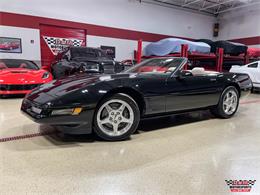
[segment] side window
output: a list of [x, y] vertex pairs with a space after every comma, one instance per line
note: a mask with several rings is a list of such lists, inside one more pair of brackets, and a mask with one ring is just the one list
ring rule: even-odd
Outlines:
[[258, 63], [257, 62], [249, 65], [247, 66], [250, 68], [257, 68], [258, 67]]

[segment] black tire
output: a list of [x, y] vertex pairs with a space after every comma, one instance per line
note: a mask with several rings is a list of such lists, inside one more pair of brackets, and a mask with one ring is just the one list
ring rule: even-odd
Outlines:
[[[139, 108], [135, 100], [126, 94], [120, 93], [112, 95], [112, 96], [105, 99], [101, 102], [99, 104], [96, 109], [93, 121], [93, 128], [94, 132], [96, 135], [104, 140], [111, 141], [119, 141], [128, 139], [136, 130], [138, 126], [140, 119], [140, 113]], [[119, 101], [117, 100], [125, 102], [130, 106], [133, 118], [133, 122], [130, 126], [129, 124], [129, 129], [124, 133], [120, 135], [112, 135], [114, 136], [109, 135], [102, 130], [98, 124], [98, 120], [99, 114], [97, 113], [102, 113], [104, 108], [102, 109], [103, 106], [109, 102], [114, 101]], [[118, 125], [121, 124], [119, 121]], [[106, 118], [109, 118], [110, 114], [109, 116]], [[116, 118], [112, 119], [115, 120], [115, 119]], [[117, 131], [120, 132], [120, 131], [121, 130]]]
[[[218, 105], [213, 108], [210, 110], [212, 114], [216, 116], [217, 117], [226, 119], [232, 117], [236, 112], [238, 108], [239, 104], [239, 94], [237, 89], [235, 89], [237, 88], [233, 86], [229, 86], [225, 88], [222, 93], [219, 100]], [[233, 112], [228, 114], [224, 111], [224, 99], [227, 93], [231, 92], [231, 91], [235, 93], [236, 94], [237, 102], [236, 106], [234, 110], [235, 111], [231, 111]]]

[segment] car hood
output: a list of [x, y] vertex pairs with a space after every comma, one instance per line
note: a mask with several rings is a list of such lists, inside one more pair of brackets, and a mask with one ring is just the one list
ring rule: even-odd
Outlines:
[[36, 84], [43, 83], [42, 79], [43, 73], [44, 75], [45, 70], [31, 70], [23, 68], [10, 68], [6, 69], [0, 70], [0, 84]]
[[[70, 94], [77, 91], [81, 89], [84, 89], [90, 85], [94, 85], [99, 82], [107, 81], [122, 78], [129, 78], [134, 77], [134, 74], [116, 74], [112, 75], [96, 74], [88, 75], [90, 74], [86, 75], [76, 75], [62, 79], [53, 81], [43, 85], [38, 88], [37, 88], [30, 93], [27, 97], [30, 100], [39, 103], [46, 103], [52, 99], [56, 99], [62, 96]], [[47, 94], [48, 98], [46, 96]]]
[[48, 84], [43, 85], [41, 90], [44, 90], [46, 93], [57, 96], [61, 96], [74, 91], [87, 87], [87, 86], [96, 84], [98, 82], [107, 81], [116, 79], [129, 78], [134, 75], [128, 74], [115, 74], [111, 75], [99, 74], [94, 74], [90, 75], [76, 75], [59, 80], [57, 80]]

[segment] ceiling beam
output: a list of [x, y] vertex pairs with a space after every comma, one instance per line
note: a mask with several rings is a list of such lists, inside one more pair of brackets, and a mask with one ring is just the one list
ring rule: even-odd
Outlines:
[[[172, 8], [176, 8], [182, 10], [191, 11], [195, 13], [205, 14], [206, 15], [214, 16], [216, 15], [212, 12], [207, 11], [207, 10], [199, 12], [199, 10], [195, 8], [189, 7], [182, 7], [180, 4], [176, 5], [178, 4], [169, 3], [168, 1], [160, 0], [141, 0], [141, 2], [142, 3], [152, 4], [165, 7]], [[136, 0], [136, 1], [140, 1], [140, 0]]]
[[201, 8], [200, 11], [210, 9], [208, 8], [212, 8], [218, 6], [223, 5], [230, 2], [234, 1], [236, 0], [229, 0], [225, 1], [218, 3], [205, 7]]
[[202, 0], [194, 0], [187, 3], [185, 3], [181, 6], [183, 7], [193, 4]]
[[245, 4], [238, 6], [234, 7], [236, 6], [230, 8], [219, 11], [214, 14], [217, 14], [224, 13], [230, 11], [241, 8], [246, 7], [257, 4], [260, 4], [260, 1], [257, 1], [257, 2]]

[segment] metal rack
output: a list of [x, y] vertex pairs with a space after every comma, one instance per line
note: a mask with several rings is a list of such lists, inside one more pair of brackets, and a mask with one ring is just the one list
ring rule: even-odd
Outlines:
[[[175, 53], [163, 56], [142, 56], [142, 40], [138, 40], [138, 46], [136, 54], [136, 57], [137, 63], [141, 62], [141, 59], [146, 59], [160, 57], [184, 57], [188, 58], [188, 60], [192, 61], [207, 60], [215, 63], [216, 64], [214, 70], [217, 71], [222, 72], [223, 70], [223, 63], [229, 61], [243, 61], [244, 65], [245, 64], [249, 63], [250, 60], [248, 54], [246, 53], [242, 55], [238, 56], [236, 56], [224, 55], [224, 49], [222, 48], [217, 48], [216, 53], [205, 54], [201, 53], [194, 52], [190, 53], [188, 51], [188, 45], [185, 45], [187, 44], [181, 46], [181, 52], [179, 53]], [[185, 66], [185, 69], [187, 69], [187, 63]]]

